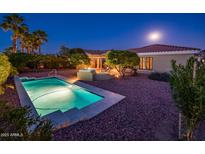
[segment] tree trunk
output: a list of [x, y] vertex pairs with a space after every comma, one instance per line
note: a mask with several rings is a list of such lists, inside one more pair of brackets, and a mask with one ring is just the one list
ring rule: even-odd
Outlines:
[[13, 49], [13, 53], [17, 53], [17, 38], [15, 34], [14, 34], [12, 38]]
[[116, 65], [115, 68], [117, 71], [119, 75], [119, 77], [122, 75], [120, 69], [120, 67], [119, 69]]
[[135, 68], [132, 70], [134, 71], [133, 76], [136, 76], [137, 74], [137, 69]]
[[181, 135], [182, 121], [182, 115], [180, 111], [179, 115], [179, 119], [178, 128], [178, 138], [181, 139]]
[[21, 40], [20, 44], [21, 48], [21, 53], [24, 53], [24, 47], [25, 49], [23, 41]]
[[193, 129], [188, 129], [187, 132], [186, 136], [188, 141], [194, 140], [193, 139]]
[[196, 61], [194, 61], [194, 62], [193, 66], [194, 64], [193, 68], [193, 84], [195, 84], [196, 76], [196, 64], [197, 66]]
[[197, 119], [187, 119], [186, 126], [187, 124], [186, 137], [188, 141], [194, 140], [193, 139], [193, 135], [194, 131], [198, 124], [196, 120]]
[[121, 73], [122, 71], [122, 76], [124, 79], [125, 75], [126, 68], [122, 68], [122, 69]]
[[27, 51], [27, 53], [30, 54], [31, 52], [31, 50], [28, 46]]

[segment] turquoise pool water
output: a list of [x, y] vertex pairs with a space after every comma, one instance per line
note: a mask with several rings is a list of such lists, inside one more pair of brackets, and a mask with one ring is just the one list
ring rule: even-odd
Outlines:
[[49, 114], [58, 110], [65, 112], [73, 108], [77, 108], [80, 109], [85, 107], [102, 99], [103, 97], [100, 96], [90, 92], [78, 86], [71, 84], [60, 79], [56, 78], [52, 77], [54, 78], [34, 79], [35, 80], [27, 79], [21, 79], [23, 85], [39, 115], [42, 116]]

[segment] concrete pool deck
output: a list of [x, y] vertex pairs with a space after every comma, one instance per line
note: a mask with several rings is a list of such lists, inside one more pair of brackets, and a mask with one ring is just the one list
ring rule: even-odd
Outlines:
[[[62, 112], [59, 110], [50, 114], [44, 116], [41, 118], [51, 120], [53, 124], [55, 129], [66, 127], [83, 120], [87, 120], [97, 115], [115, 104], [119, 102], [125, 98], [125, 96], [106, 90], [92, 86], [82, 82], [78, 81], [74, 83], [74, 84], [87, 90], [90, 92], [94, 93], [103, 97], [103, 99], [97, 102], [85, 107], [81, 109], [74, 108], [65, 112]], [[36, 116], [38, 116], [37, 112], [33, 104], [24, 88], [20, 79], [18, 76], [15, 76], [14, 80], [19, 98], [20, 100], [21, 106], [29, 106], [32, 110], [32, 114]], [[67, 82], [65, 77], [61, 76], [57, 75], [59, 76], [50, 76], [52, 77], [56, 77], [61, 79]], [[47, 77], [42, 77], [45, 78]], [[39, 79], [41, 78], [36, 78]]]

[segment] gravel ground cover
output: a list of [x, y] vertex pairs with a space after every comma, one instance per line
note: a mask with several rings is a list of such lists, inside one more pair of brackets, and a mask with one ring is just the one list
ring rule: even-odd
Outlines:
[[136, 77], [130, 77], [123, 79], [114, 79], [102, 81], [98, 81], [86, 82], [86, 83], [108, 90], [124, 95], [127, 98], [110, 108], [93, 118], [89, 120], [80, 122], [76, 124], [66, 128], [61, 129], [55, 132], [54, 135], [55, 140], [177, 140], [177, 135], [178, 113], [171, 96], [170, 88], [168, 83], [150, 80], [144, 75], [139, 75]]

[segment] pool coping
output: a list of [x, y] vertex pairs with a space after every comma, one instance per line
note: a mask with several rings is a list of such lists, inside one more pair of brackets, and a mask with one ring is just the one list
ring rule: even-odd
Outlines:
[[[65, 112], [62, 112], [59, 110], [49, 114], [42, 117], [42, 119], [46, 119], [51, 120], [53, 124], [55, 129], [57, 129], [69, 126], [76, 123], [80, 121], [87, 120], [99, 114], [105, 110], [116, 104], [125, 98], [125, 96], [100, 88], [78, 81], [74, 83], [69, 83], [64, 76], [57, 75], [55, 76], [43, 77], [37, 78], [35, 79], [48, 78], [55, 77], [60, 79], [71, 84], [81, 87], [88, 91], [101, 96], [103, 97], [103, 99], [81, 109], [74, 108]], [[35, 116], [39, 116], [31, 100], [23, 86], [19, 76], [15, 76], [14, 79], [21, 106], [29, 106], [31, 109], [33, 115]]]

